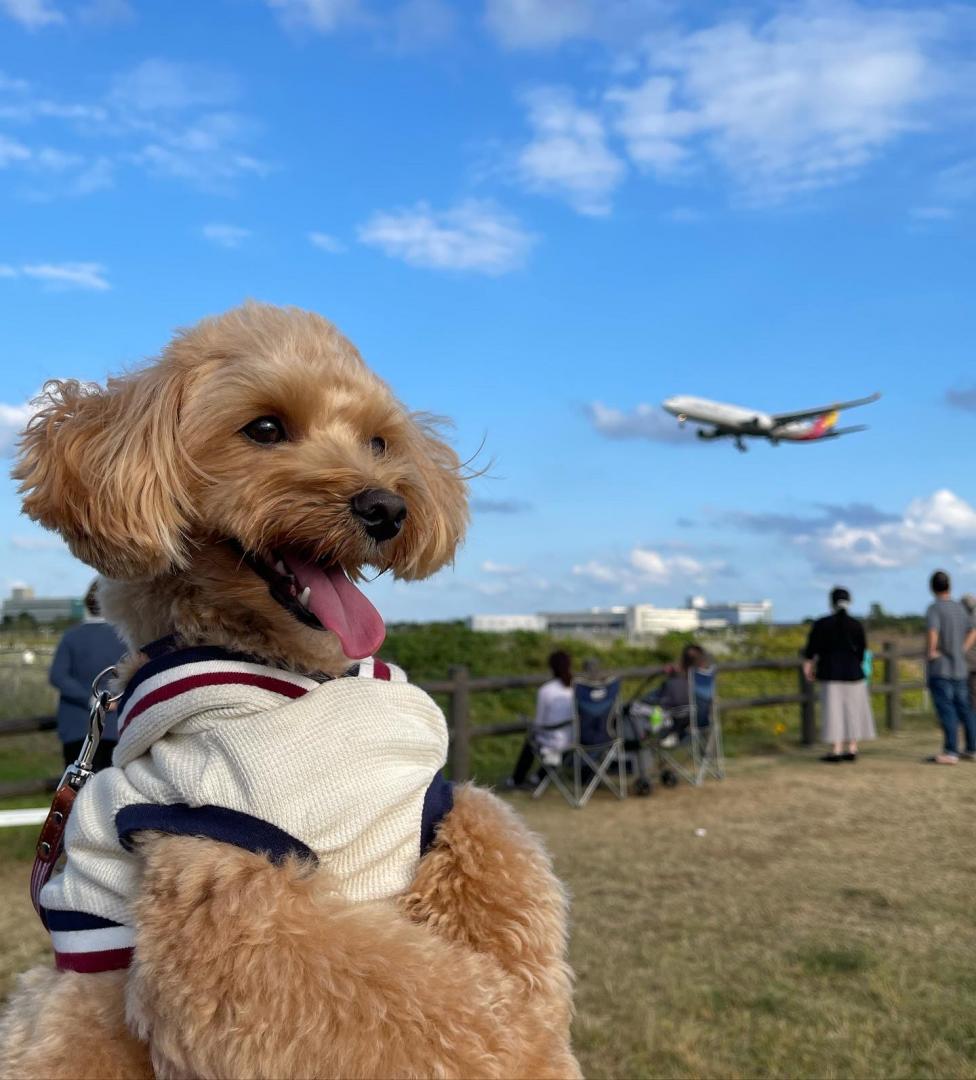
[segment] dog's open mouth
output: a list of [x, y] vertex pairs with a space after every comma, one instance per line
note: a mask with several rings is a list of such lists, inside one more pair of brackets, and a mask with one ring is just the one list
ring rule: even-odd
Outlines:
[[285, 547], [274, 550], [267, 558], [243, 551], [244, 557], [249, 566], [267, 582], [271, 596], [296, 618], [312, 628], [330, 630], [338, 637], [344, 654], [351, 659], [361, 659], [375, 654], [385, 638], [385, 625], [377, 610], [349, 578], [340, 564], [328, 559], [315, 559], [295, 548]]

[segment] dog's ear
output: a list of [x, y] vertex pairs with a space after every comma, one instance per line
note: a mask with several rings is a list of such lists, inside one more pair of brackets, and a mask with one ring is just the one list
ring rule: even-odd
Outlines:
[[153, 576], [186, 563], [185, 539], [190, 501], [187, 489], [189, 466], [178, 440], [181, 385], [178, 375], [158, 367], [108, 382], [106, 389], [73, 381], [48, 382], [20, 442], [19, 459], [13, 474], [20, 483], [25, 514], [62, 535], [75, 555], [111, 579]]
[[403, 560], [397, 570], [397, 575], [404, 578], [417, 579], [429, 576], [451, 561], [466, 532], [469, 518], [467, 485], [462, 474], [462, 467], [456, 454], [436, 433], [438, 421], [424, 414], [413, 414], [414, 438], [411, 442], [410, 453], [414, 465], [415, 480], [404, 485], [404, 494], [413, 508], [408, 516], [409, 540], [397, 553]]

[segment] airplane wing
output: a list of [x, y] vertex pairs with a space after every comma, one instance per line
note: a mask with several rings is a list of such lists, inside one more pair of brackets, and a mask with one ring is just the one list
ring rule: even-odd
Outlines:
[[832, 412], [844, 410], [872, 403], [880, 399], [881, 394], [877, 392], [867, 397], [840, 403], [836, 403], [822, 407], [788, 413], [772, 414], [771, 418], [774, 422], [778, 426], [809, 419], [813, 419]]

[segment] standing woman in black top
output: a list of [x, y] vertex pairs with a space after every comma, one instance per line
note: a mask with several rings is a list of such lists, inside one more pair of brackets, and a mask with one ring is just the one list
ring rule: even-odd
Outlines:
[[866, 639], [862, 624], [847, 612], [851, 599], [848, 590], [837, 587], [830, 594], [832, 614], [816, 621], [812, 626], [804, 653], [804, 672], [808, 680], [816, 679], [821, 685], [821, 706], [822, 738], [832, 749], [821, 759], [828, 762], [857, 761], [858, 742], [876, 737], [864, 670]]

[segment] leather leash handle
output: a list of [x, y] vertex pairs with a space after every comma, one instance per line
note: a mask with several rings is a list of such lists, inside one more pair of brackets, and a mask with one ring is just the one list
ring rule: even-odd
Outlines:
[[31, 901], [42, 922], [46, 926], [40, 900], [40, 892], [50, 879], [63, 850], [64, 835], [69, 817], [78, 793], [91, 776], [94, 758], [102, 733], [106, 711], [117, 699], [101, 687], [103, 680], [116, 675], [116, 668], [110, 667], [99, 673], [92, 683], [92, 700], [89, 722], [89, 731], [76, 761], [67, 767], [60, 781], [38, 839], [30, 881]]
[[64, 783], [56, 792], [50, 809], [39, 836], [30, 881], [30, 891], [32, 903], [40, 918], [44, 922], [40, 901], [40, 893], [52, 875], [55, 866], [63, 850], [63, 840], [68, 818], [77, 794], [77, 790], [68, 783]]

